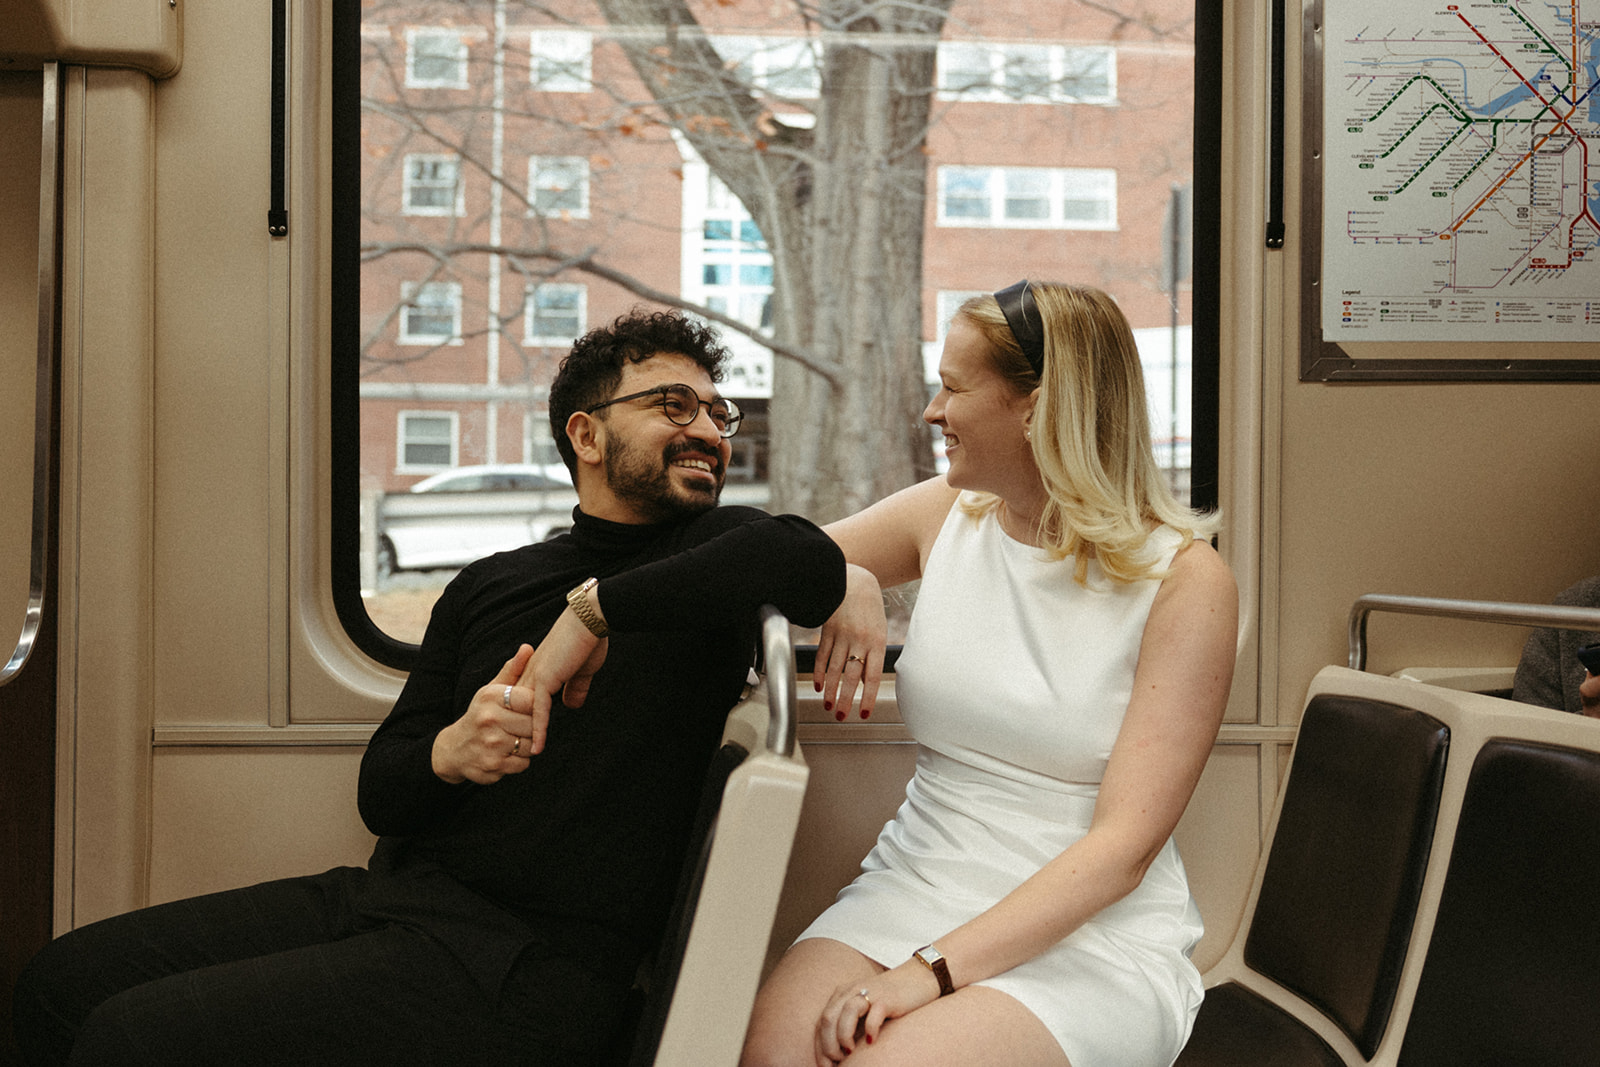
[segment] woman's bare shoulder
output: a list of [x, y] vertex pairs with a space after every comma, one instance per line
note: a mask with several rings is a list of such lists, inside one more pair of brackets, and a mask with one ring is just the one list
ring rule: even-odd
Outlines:
[[947, 483], [943, 476], [937, 476], [896, 492], [854, 515], [824, 527], [843, 549], [848, 560], [871, 569], [886, 586], [920, 577], [921, 566], [959, 493]]

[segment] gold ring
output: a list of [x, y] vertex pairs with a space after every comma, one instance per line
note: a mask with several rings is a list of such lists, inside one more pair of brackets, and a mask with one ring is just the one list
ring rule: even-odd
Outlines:
[[847, 656], [846, 663], [853, 662], [851, 661], [858, 662], [865, 664], [865, 660], [861, 657], [852, 654]]
[[871, 1005], [871, 1000], [869, 995], [867, 989], [863, 988], [859, 990], [859, 994], [867, 1003], [870, 1008]]
[[515, 756], [520, 756], [520, 748], [522, 739], [521, 736], [514, 738], [514, 743], [511, 750], [510, 755]]

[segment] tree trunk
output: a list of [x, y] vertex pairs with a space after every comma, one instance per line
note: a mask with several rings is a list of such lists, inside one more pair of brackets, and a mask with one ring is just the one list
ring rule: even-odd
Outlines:
[[612, 25], [652, 28], [651, 34], [623, 37], [623, 48], [659, 104], [756, 220], [774, 256], [774, 329], [777, 338], [839, 369], [833, 381], [788, 359], [775, 359], [769, 471], [774, 509], [803, 513], [820, 522], [843, 517], [931, 472], [930, 433], [919, 417], [926, 400], [921, 345], [922, 256], [927, 162], [923, 149], [931, 112], [936, 46], [950, 0], [865, 6], [857, 0], [824, 0], [815, 16], [823, 33], [822, 86], [813, 130], [776, 125], [765, 105], [729, 77], [681, 0], [597, 0]]

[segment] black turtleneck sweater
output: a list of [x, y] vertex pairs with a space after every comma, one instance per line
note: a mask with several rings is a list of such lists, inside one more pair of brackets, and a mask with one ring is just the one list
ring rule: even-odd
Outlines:
[[[362, 762], [357, 800], [363, 820], [381, 839], [372, 868], [444, 875], [518, 920], [536, 930], [549, 927], [602, 934], [642, 954], [655, 946], [666, 917], [702, 782], [727, 713], [740, 696], [757, 645], [759, 607], [770, 602], [798, 625], [821, 625], [844, 594], [843, 554], [823, 532], [804, 519], [729, 506], [676, 522], [642, 526], [615, 524], [575, 511], [571, 534], [474, 562], [447, 586], [433, 612], [417, 662], [393, 710], [374, 734]], [[611, 632], [608, 655], [582, 708], [554, 708], [545, 749], [526, 771], [487, 785], [445, 783], [431, 771], [431, 749], [437, 733], [462, 715], [476, 690], [490, 681], [522, 642], [537, 646], [566, 605], [565, 593], [592, 575], [600, 579], [597, 595]], [[444, 933], [442, 938], [477, 960], [481, 978], [492, 982], [514, 954], [514, 944], [496, 950]]]

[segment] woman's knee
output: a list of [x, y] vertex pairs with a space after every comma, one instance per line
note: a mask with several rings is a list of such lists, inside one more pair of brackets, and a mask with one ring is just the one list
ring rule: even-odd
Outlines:
[[842, 984], [861, 981], [884, 969], [847, 945], [818, 937], [793, 944], [759, 991], [747, 1034], [741, 1067], [815, 1067], [814, 1038], [816, 1023], [833, 992]]

